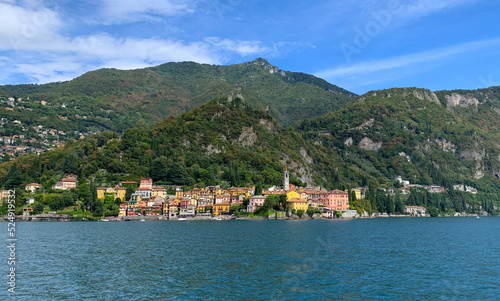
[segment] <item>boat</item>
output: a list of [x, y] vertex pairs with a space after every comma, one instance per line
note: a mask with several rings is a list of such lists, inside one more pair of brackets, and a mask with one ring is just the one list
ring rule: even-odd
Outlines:
[[140, 221], [145, 221], [145, 219], [141, 219]]
[[183, 221], [187, 219], [185, 218], [178, 218], [179, 221]]
[[110, 220], [108, 219], [102, 219], [99, 221], [107, 222]]

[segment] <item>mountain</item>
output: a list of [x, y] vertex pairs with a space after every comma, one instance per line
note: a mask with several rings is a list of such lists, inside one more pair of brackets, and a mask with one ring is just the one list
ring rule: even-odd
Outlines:
[[[188, 62], [164, 64], [156, 67], [133, 70], [102, 69], [90, 72], [67, 82], [33, 85], [0, 86], [0, 101], [7, 97], [22, 98], [21, 102], [17, 103], [12, 111], [6, 112], [6, 118], [29, 124], [38, 125], [63, 131], [74, 130], [82, 132], [96, 132], [106, 130], [122, 132], [128, 128], [147, 125], [163, 120], [169, 116], [180, 114], [196, 107], [211, 99], [223, 97], [230, 99], [240, 98], [256, 109], [268, 109], [272, 116], [284, 124], [292, 124], [303, 119], [318, 116], [326, 112], [338, 109], [344, 104], [352, 100], [356, 95], [311, 75], [280, 70], [263, 59], [258, 59], [252, 62], [226, 66], [218, 66]], [[9, 107], [4, 102], [0, 107]]]
[[454, 113], [467, 119], [475, 125], [486, 131], [498, 134], [500, 133], [500, 124], [498, 121], [500, 113], [500, 86], [490, 87], [490, 88], [474, 90], [464, 90], [438, 91], [435, 93], [442, 105]]
[[[66, 146], [40, 155], [26, 155], [0, 165], [0, 186], [11, 187], [22, 183], [37, 182], [48, 188], [66, 174], [75, 174], [81, 179], [91, 179], [93, 183], [113, 185], [124, 180], [136, 180], [142, 177], [152, 177], [156, 183], [197, 186], [228, 183], [239, 186], [261, 183], [265, 185], [281, 185], [284, 167], [288, 166], [293, 184], [304, 186], [318, 185], [327, 189], [371, 186], [367, 198], [351, 205], [371, 212], [376, 211], [384, 212], [386, 198], [376, 187], [388, 188], [399, 187], [398, 178], [414, 185], [411, 194], [403, 199], [406, 204], [422, 205], [442, 211], [453, 210], [474, 212], [480, 206], [492, 213], [500, 203], [500, 139], [496, 132], [483, 129], [441, 102], [439, 94], [425, 89], [405, 88], [369, 92], [344, 105], [341, 109], [321, 116], [305, 120], [296, 128], [280, 125], [268, 111], [255, 109], [240, 98], [229, 100], [225, 97], [210, 101], [189, 111], [150, 126], [128, 129], [123, 134], [104, 132], [76, 141], [70, 141]], [[445, 192], [437, 194], [426, 191], [432, 185], [444, 187]], [[457, 184], [459, 189], [467, 186], [477, 190], [477, 194], [455, 191]]]
[[263, 110], [256, 110], [245, 104], [234, 100], [230, 102], [225, 98], [211, 101], [192, 110], [151, 126], [129, 129], [121, 136], [113, 132], [105, 132], [74, 142], [68, 143], [65, 147], [43, 153], [39, 156], [27, 155], [2, 165], [0, 169], [3, 185], [8, 179], [8, 171], [14, 163], [19, 164], [24, 172], [24, 180], [40, 182], [48, 188], [64, 174], [74, 174], [81, 178], [91, 178], [100, 183], [113, 183], [117, 181], [151, 176], [157, 182], [181, 185], [214, 185], [226, 181], [234, 185], [246, 185], [259, 182], [271, 185], [281, 185], [283, 169], [286, 163], [292, 172], [291, 183], [305, 185], [323, 181], [324, 167], [328, 166], [329, 156], [301, 137], [301, 133], [292, 128], [284, 127], [274, 120], [272, 116]]
[[[340, 172], [349, 175], [343, 180], [354, 185], [359, 183], [364, 175], [369, 175], [382, 184], [391, 185], [398, 175], [414, 184], [429, 185], [440, 185], [447, 187], [466, 182], [473, 186], [480, 187], [480, 191], [499, 193], [499, 180], [496, 176], [500, 175], [500, 147], [497, 121], [499, 116], [480, 119], [479, 114], [486, 109], [480, 108], [478, 114], [469, 113], [460, 114], [441, 100], [446, 98], [446, 92], [433, 93], [429, 90], [412, 88], [371, 91], [357, 98], [355, 102], [348, 103], [341, 109], [323, 116], [304, 121], [299, 128], [305, 136], [328, 149], [333, 149], [340, 153], [345, 164]], [[496, 128], [483, 128], [478, 125], [483, 124], [495, 124]], [[489, 196], [498, 200], [500, 195], [496, 194]]]

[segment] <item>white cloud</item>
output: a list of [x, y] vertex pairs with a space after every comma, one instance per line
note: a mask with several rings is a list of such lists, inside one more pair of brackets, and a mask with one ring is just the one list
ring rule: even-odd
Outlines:
[[494, 46], [500, 45], [500, 39], [492, 39], [490, 40], [476, 41], [474, 42], [466, 43], [444, 48], [435, 49], [428, 51], [416, 53], [400, 56], [373, 61], [365, 62], [343, 67], [332, 68], [322, 71], [316, 73], [316, 76], [330, 80], [333, 80], [338, 78], [353, 77], [367, 74], [371, 74], [384, 71], [397, 69], [413, 65], [440, 61], [441, 60], [450, 59], [459, 54], [475, 51]]
[[401, 3], [403, 15], [410, 18], [417, 18], [422, 17], [448, 9], [477, 2], [477, 0], [438, 0], [440, 1], [432, 0], [415, 0]]
[[4, 49], [21, 49], [28, 46], [32, 41], [36, 41], [42, 39], [47, 39], [51, 40], [53, 33], [61, 27], [62, 23], [58, 17], [57, 13], [49, 9], [45, 8], [34, 9], [21, 7], [6, 3], [0, 3], [0, 18], [2, 25], [0, 28], [0, 50]]
[[259, 41], [244, 41], [238, 40], [222, 39], [218, 37], [210, 37], [205, 39], [204, 41], [218, 49], [226, 51], [235, 52], [243, 56], [254, 55], [260, 53], [271, 52], [273, 49], [269, 47], [265, 46]]
[[101, 17], [104, 23], [125, 23], [142, 21], [158, 16], [171, 16], [189, 14], [194, 13], [194, 5], [193, 1], [185, 0], [151, 0], [147, 1], [127, 0], [104, 0], [102, 3]]
[[[89, 35], [69, 36], [63, 35], [64, 21], [61, 15], [40, 5], [25, 7], [8, 3], [0, 3], [0, 19], [6, 26], [0, 27], [0, 56], [8, 55], [10, 60], [0, 60], [8, 71], [4, 71], [2, 80], [11, 76], [28, 78], [38, 83], [67, 80], [88, 71], [104, 67], [127, 69], [146, 67], [172, 61], [193, 61], [202, 63], [219, 64], [225, 62], [227, 58], [236, 55], [244, 56], [268, 52], [274, 48], [264, 46], [260, 41], [235, 41], [227, 39], [209, 38], [199, 41], [189, 42], [167, 38], [122, 38], [103, 32]], [[145, 3], [129, 0], [120, 2], [120, 7], [112, 17], [116, 20], [129, 20], [138, 14], [162, 14], [190, 13], [188, 2], [162, 1], [154, 1]], [[118, 0], [106, 0], [104, 4], [110, 7]]]

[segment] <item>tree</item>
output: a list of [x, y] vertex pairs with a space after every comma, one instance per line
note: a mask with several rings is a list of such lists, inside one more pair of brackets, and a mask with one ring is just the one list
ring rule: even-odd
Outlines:
[[15, 188], [22, 184], [23, 180], [22, 172], [20, 166], [19, 166], [17, 162], [13, 163], [10, 170], [6, 177], [5, 185], [7, 189], [10, 189]]
[[79, 164], [79, 159], [80, 159], [77, 153], [73, 151], [73, 152], [68, 153], [65, 157], [62, 166], [62, 170], [64, 173], [71, 174], [76, 174], [78, 170]]
[[267, 196], [264, 202], [263, 208], [265, 209], [269, 209], [278, 208], [279, 210], [279, 195], [271, 194]]
[[35, 203], [32, 208], [33, 210], [33, 214], [38, 214], [42, 213], [44, 209], [44, 205], [40, 203]]
[[73, 194], [69, 191], [64, 191], [62, 195], [62, 199], [63, 201], [64, 207], [66, 207], [70, 206], [74, 204]]
[[176, 162], [171, 165], [169, 169], [168, 175], [168, 179], [171, 183], [179, 185], [184, 185], [186, 181], [186, 174], [185, 167], [180, 162]]
[[128, 185], [126, 189], [125, 199], [124, 201], [128, 200], [132, 197], [131, 196], [135, 191], [135, 187], [132, 185]]
[[255, 195], [260, 195], [262, 194], [263, 186], [262, 188], [262, 183], [260, 182], [259, 181], [256, 185], [255, 191]]
[[404, 205], [400, 197], [400, 193], [398, 189], [396, 192], [395, 201], [395, 212], [398, 213], [403, 214], [404, 212]]
[[308, 215], [312, 218], [313, 216], [316, 212], [316, 208], [312, 207], [308, 207], [307, 212]]
[[393, 200], [391, 196], [387, 196], [386, 198], [385, 207], [387, 213], [390, 214], [394, 213], [395, 209], [394, 201]]
[[154, 182], [159, 181], [164, 181], [167, 179], [168, 173], [168, 169], [167, 171], [168, 166], [166, 157], [162, 156], [153, 160], [151, 167], [150, 174], [150, 175]]
[[64, 208], [64, 206], [65, 208], [63, 199], [61, 196], [57, 195], [58, 196], [54, 196], [54, 197], [49, 205], [49, 208], [54, 211], [60, 210]]

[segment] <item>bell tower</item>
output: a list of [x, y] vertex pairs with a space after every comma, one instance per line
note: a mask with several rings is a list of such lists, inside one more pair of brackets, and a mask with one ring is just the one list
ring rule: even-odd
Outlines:
[[283, 189], [286, 191], [290, 190], [289, 189], [289, 174], [287, 169], [287, 165], [285, 165], [285, 169], [283, 173]]

